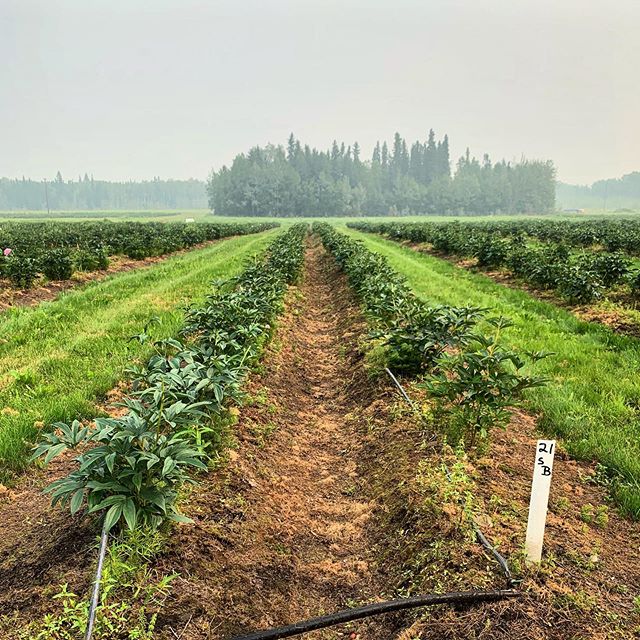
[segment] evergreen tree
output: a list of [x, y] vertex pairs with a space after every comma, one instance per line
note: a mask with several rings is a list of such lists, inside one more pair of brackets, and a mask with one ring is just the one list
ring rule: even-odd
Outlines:
[[360, 147], [357, 141], [353, 143], [353, 151], [352, 149], [353, 159], [354, 163], [359, 164], [360, 162]]
[[374, 166], [378, 165], [379, 167], [382, 163], [381, 156], [381, 149], [379, 141], [377, 141], [373, 151], [372, 158], [372, 165]]
[[439, 175], [438, 150], [436, 144], [434, 129], [430, 129], [426, 146], [425, 148], [424, 157], [423, 184], [428, 185]]
[[412, 178], [418, 182], [423, 182], [423, 157], [424, 153], [423, 146], [418, 140], [411, 147], [409, 172]]
[[387, 169], [389, 165], [389, 155], [388, 146], [386, 142], [386, 140], [383, 144], [382, 148], [381, 159], [381, 164], [384, 169]]
[[445, 134], [442, 141], [438, 146], [438, 170], [437, 174], [440, 176], [445, 176], [450, 177], [451, 173], [448, 135]]
[[288, 139], [287, 148], [287, 158], [288, 162], [293, 163], [296, 156], [297, 142], [293, 133], [291, 133]]

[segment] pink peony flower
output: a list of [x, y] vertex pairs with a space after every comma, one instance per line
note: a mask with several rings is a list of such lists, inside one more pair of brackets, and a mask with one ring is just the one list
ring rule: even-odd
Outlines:
[[9, 256], [12, 252], [12, 249], [10, 248], [5, 248], [3, 252], [4, 257], [5, 256]]

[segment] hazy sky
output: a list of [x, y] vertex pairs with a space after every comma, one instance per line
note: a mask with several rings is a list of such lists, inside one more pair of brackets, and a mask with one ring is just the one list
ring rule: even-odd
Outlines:
[[429, 128], [449, 134], [454, 161], [468, 145], [476, 156], [488, 152], [494, 159], [553, 158], [563, 181], [583, 183], [640, 169], [640, 0], [238, 0], [234, 1], [156, 0], [0, 0], [0, 176], [49, 177], [59, 169], [66, 179], [87, 171], [102, 179], [203, 177], [252, 145], [285, 141], [291, 130], [305, 143], [325, 148], [334, 140], [359, 141], [368, 158], [376, 139], [391, 138], [397, 129], [408, 139], [425, 138]]

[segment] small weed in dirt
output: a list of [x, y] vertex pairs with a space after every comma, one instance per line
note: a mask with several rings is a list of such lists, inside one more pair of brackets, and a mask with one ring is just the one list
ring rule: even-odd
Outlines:
[[576, 610], [583, 613], [590, 613], [595, 611], [598, 601], [596, 597], [583, 590], [580, 590], [575, 592], [560, 595], [555, 598], [557, 606], [560, 608], [566, 608]]
[[426, 496], [430, 494], [432, 498], [425, 501], [436, 513], [445, 513], [461, 534], [470, 539], [475, 539], [472, 523], [475, 517], [472, 491], [473, 483], [469, 475], [466, 454], [461, 444], [456, 450], [445, 444], [443, 450], [443, 465], [439, 468], [435, 468], [425, 459], [419, 463], [416, 480]]
[[365, 357], [364, 361], [366, 373], [371, 380], [385, 375], [385, 368], [388, 363], [388, 348], [375, 342], [362, 340], [359, 346], [360, 350], [364, 353]]
[[552, 509], [555, 513], [560, 514], [566, 513], [570, 509], [571, 503], [567, 497], [562, 496], [557, 499], [552, 505]]
[[256, 443], [259, 448], [263, 448], [273, 434], [278, 428], [277, 424], [273, 422], [268, 422], [264, 423], [258, 422], [252, 422], [247, 425], [250, 432], [256, 440]]
[[573, 564], [581, 570], [590, 572], [596, 570], [601, 566], [600, 553], [600, 546], [596, 544], [593, 550], [588, 554], [582, 554], [575, 550], [569, 549], [564, 556]]
[[264, 406], [268, 403], [268, 399], [267, 390], [263, 388], [259, 390], [252, 394], [247, 394], [245, 400], [245, 406], [251, 406], [255, 407]]
[[291, 551], [285, 544], [281, 543], [283, 542], [275, 541], [272, 546], [275, 552], [279, 555], [283, 556], [287, 556], [291, 555]]
[[341, 493], [346, 496], [354, 496], [357, 492], [359, 487], [355, 484], [351, 484], [346, 486], [342, 489]]
[[605, 528], [609, 522], [608, 508], [606, 505], [602, 505], [595, 507], [590, 503], [586, 503], [581, 509], [580, 517], [582, 521], [588, 524], [594, 524], [601, 528]]

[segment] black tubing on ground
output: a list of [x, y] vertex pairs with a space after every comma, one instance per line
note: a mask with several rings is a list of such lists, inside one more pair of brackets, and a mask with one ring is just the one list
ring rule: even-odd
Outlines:
[[425, 606], [441, 604], [464, 605], [470, 605], [501, 600], [509, 598], [520, 597], [522, 593], [511, 590], [496, 590], [494, 591], [471, 591], [432, 595], [423, 595], [371, 604], [356, 608], [340, 611], [333, 614], [318, 617], [277, 628], [253, 632], [243, 636], [235, 636], [230, 640], [274, 640], [293, 636], [312, 631], [380, 614]]

